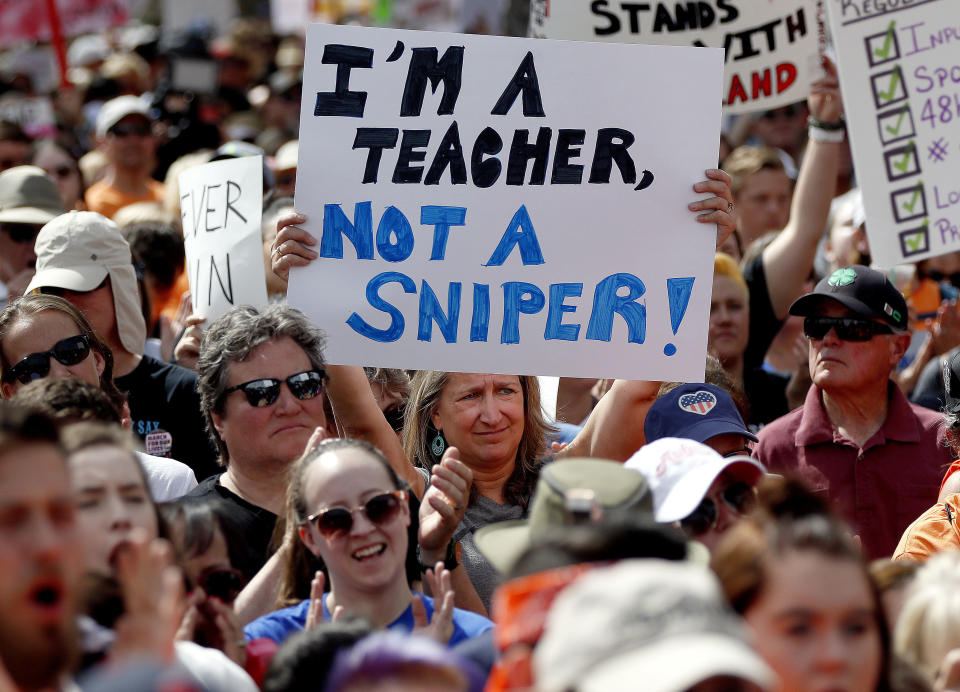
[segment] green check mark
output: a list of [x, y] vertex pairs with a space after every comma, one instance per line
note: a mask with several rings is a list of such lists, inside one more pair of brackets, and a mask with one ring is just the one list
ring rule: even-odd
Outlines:
[[904, 237], [904, 241], [908, 249], [915, 252], [921, 250], [924, 245], [925, 235], [923, 231], [920, 231], [913, 235]]
[[919, 199], [923, 189], [921, 182], [914, 190], [913, 194], [909, 202], [903, 203], [903, 208], [912, 214]]
[[891, 21], [885, 36], [882, 48], [873, 50], [874, 54], [878, 59], [885, 60], [889, 57], [893, 44], [895, 28], [895, 21]]
[[895, 126], [887, 125], [885, 126], [885, 130], [891, 134], [895, 136], [899, 134], [902, 124], [907, 112], [906, 110], [902, 110], [899, 114]]
[[901, 78], [899, 66], [893, 70], [889, 85], [889, 89], [886, 91], [879, 91], [878, 94], [881, 102], [887, 102], [893, 99]]
[[893, 161], [892, 165], [902, 173], [906, 172], [909, 166], [911, 156], [914, 154], [914, 146], [912, 142], [906, 148], [902, 158], [898, 161]]

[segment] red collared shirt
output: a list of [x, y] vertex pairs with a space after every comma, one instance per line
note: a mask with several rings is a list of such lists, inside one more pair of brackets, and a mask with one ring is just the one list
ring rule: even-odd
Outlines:
[[819, 387], [811, 386], [803, 406], [769, 424], [761, 430], [754, 454], [771, 472], [800, 474], [816, 490], [826, 492], [836, 511], [854, 527], [868, 559], [890, 556], [906, 527], [936, 502], [943, 473], [952, 460], [952, 453], [944, 441], [941, 414], [909, 403], [898, 387], [891, 382], [888, 389], [888, 415], [881, 428], [861, 447], [838, 432], [831, 423], [822, 404]]

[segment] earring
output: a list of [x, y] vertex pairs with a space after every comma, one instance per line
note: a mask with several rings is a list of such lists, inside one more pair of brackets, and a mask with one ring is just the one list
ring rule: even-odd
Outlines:
[[447, 445], [445, 438], [443, 436], [442, 431], [438, 431], [437, 435], [433, 439], [431, 445], [431, 451], [435, 457], [441, 457]]

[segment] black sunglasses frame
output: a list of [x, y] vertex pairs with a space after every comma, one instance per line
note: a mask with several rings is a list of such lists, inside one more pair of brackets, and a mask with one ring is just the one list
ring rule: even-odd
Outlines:
[[[304, 523], [313, 524], [319, 533], [324, 537], [328, 539], [349, 533], [353, 526], [353, 516], [355, 512], [361, 511], [371, 523], [377, 526], [385, 525], [394, 519], [399, 512], [402, 504], [407, 501], [406, 490], [396, 490], [377, 494], [370, 498], [363, 504], [354, 508], [338, 507], [330, 507], [322, 509], [306, 518]], [[371, 512], [371, 504], [385, 502], [382, 512], [375, 509]], [[326, 522], [335, 521], [338, 525], [324, 525], [326, 517]], [[341, 519], [332, 519], [339, 516]]]
[[234, 391], [242, 391], [251, 407], [264, 408], [273, 405], [279, 397], [281, 384], [285, 383], [293, 395], [299, 400], [303, 401], [315, 398], [322, 392], [325, 375], [325, 371], [318, 369], [312, 369], [296, 373], [282, 380], [271, 378], [259, 378], [226, 388], [223, 393], [224, 398]]
[[[27, 384], [37, 379], [42, 379], [49, 375], [51, 358], [55, 359], [64, 366], [70, 366], [78, 364], [89, 356], [91, 349], [90, 340], [88, 334], [79, 334], [56, 342], [50, 350], [43, 352], [37, 352], [29, 354], [12, 366], [8, 372], [8, 380], [18, 379], [22, 384]], [[76, 346], [68, 342], [77, 342]]]
[[862, 342], [870, 341], [874, 336], [885, 334], [893, 334], [894, 330], [890, 326], [862, 318], [806, 316], [804, 320], [803, 332], [806, 337], [812, 339], [823, 339], [831, 329], [834, 329], [839, 339], [847, 341]]

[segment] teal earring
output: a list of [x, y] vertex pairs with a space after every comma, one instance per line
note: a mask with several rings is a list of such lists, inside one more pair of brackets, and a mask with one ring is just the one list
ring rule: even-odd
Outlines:
[[431, 443], [431, 451], [435, 457], [441, 457], [446, 448], [447, 444], [445, 439], [443, 436], [442, 431], [438, 431], [436, 436], [433, 439]]

